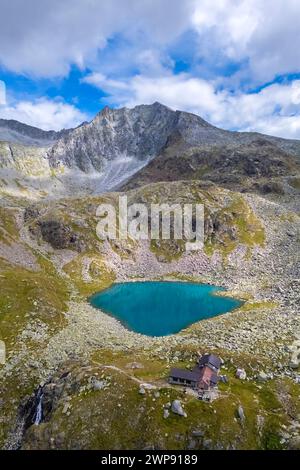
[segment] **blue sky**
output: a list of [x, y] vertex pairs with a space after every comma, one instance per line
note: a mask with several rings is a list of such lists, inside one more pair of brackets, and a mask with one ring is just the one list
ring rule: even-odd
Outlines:
[[16, 119], [48, 130], [74, 126], [85, 120], [90, 120], [105, 104], [114, 107], [128, 106], [159, 101], [173, 108], [196, 113], [216, 125], [228, 129], [264, 132], [290, 138], [300, 138], [300, 2], [296, 0], [187, 0], [47, 0], [38, 0], [0, 0], [0, 117]]

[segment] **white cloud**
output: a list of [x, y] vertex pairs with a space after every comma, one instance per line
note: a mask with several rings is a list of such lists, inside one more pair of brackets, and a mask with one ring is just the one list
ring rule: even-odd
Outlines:
[[51, 101], [45, 98], [34, 101], [21, 101], [15, 104], [0, 106], [0, 117], [6, 119], [13, 119], [47, 130], [59, 130], [63, 128], [68, 128], [77, 126], [86, 119], [86, 115], [73, 106], [69, 104], [59, 101]]
[[201, 37], [206, 34], [210, 39], [214, 38], [214, 46], [217, 43], [222, 43], [224, 53], [235, 58], [239, 58], [245, 53], [255, 31], [259, 28], [261, 13], [259, 6], [261, 0], [216, 0], [212, 2], [208, 0], [201, 0], [200, 2], [196, 2], [194, 14], [191, 21]]
[[[108, 40], [116, 34], [120, 34], [139, 45], [139, 50], [143, 49], [147, 41], [158, 46], [167, 43], [176, 37], [189, 26], [190, 12], [193, 0], [172, 0], [172, 7], [169, 0], [111, 0], [107, 1], [91, 0], [25, 0], [11, 0], [7, 2], [1, 2], [0, 31], [0, 63], [10, 70], [35, 76], [49, 77], [67, 75], [71, 64], [76, 64], [80, 67], [92, 64], [97, 64], [97, 52], [105, 47]], [[146, 38], [142, 42], [142, 36]]]
[[300, 129], [299, 125], [300, 117], [300, 79], [287, 84], [273, 84], [262, 89], [259, 93], [227, 95], [225, 102], [220, 111], [218, 118], [223, 124], [227, 121], [230, 126], [234, 128], [240, 128], [243, 130], [255, 130], [284, 137], [296, 138], [300, 138]]
[[174, 109], [185, 110], [199, 115], [213, 124], [220, 127], [245, 131], [257, 131], [289, 138], [300, 138], [300, 79], [286, 84], [273, 84], [266, 87], [257, 93], [231, 93], [226, 90], [217, 90], [215, 83], [192, 77], [184, 73], [173, 75], [165, 73], [162, 77], [151, 77], [139, 75], [134, 77], [128, 82], [106, 80], [104, 76], [90, 75], [85, 79], [110, 95], [106, 100], [112, 102], [110, 104], [131, 107], [141, 103], [149, 104], [158, 101]]
[[[200, 59], [202, 66], [216, 59], [222, 64], [228, 61], [242, 61], [245, 73], [254, 81], [270, 81], [274, 76], [300, 70], [300, 4], [299, 0], [174, 0], [113, 0], [106, 1], [92, 0], [25, 0], [12, 0], [1, 3], [0, 30], [0, 64], [12, 71], [38, 77], [49, 77], [66, 75], [70, 69], [71, 64], [76, 64], [80, 67], [90, 67], [95, 71], [107, 74], [110, 68], [117, 71], [118, 67], [138, 67], [140, 73], [145, 73], [143, 67], [147, 67], [149, 73], [159, 69], [161, 61], [166, 62], [168, 47], [185, 32], [193, 31], [198, 39], [198, 47], [192, 53], [194, 62]], [[112, 58], [108, 51], [104, 58], [98, 51], [104, 51], [110, 39], [118, 37], [120, 41]]]
[[[271, 81], [278, 75], [300, 71], [300, 0], [179, 0], [111, 0], [107, 1], [91, 0], [26, 0], [12, 0], [5, 2], [1, 1], [0, 31], [0, 65], [18, 73], [24, 73], [34, 78], [67, 75], [72, 64], [93, 70], [83, 81], [104, 90], [109, 96], [110, 103], [116, 106], [148, 103], [158, 100], [172, 107], [197, 113], [217, 125], [229, 128], [258, 130], [288, 137], [300, 137], [299, 126], [299, 82], [268, 86], [256, 94], [242, 92], [241, 83], [246, 81], [248, 88]], [[58, 128], [76, 124], [84, 118], [78, 109], [65, 103], [43, 99], [35, 102], [23, 101], [14, 105], [4, 105], [0, 110], [2, 117], [12, 117], [47, 128]], [[178, 45], [178, 51], [191, 48], [189, 59], [191, 67], [189, 74], [173, 74], [172, 46]], [[237, 73], [222, 77], [222, 67], [240, 62]], [[195, 42], [183, 45], [182, 33], [192, 32]], [[220, 71], [213, 81], [202, 78], [213, 75], [215, 69]]]
[[192, 22], [199, 35], [199, 55], [206, 57], [213, 52], [232, 60], [239, 61], [245, 61], [247, 73], [251, 75], [253, 81], [263, 82], [272, 79], [277, 75], [286, 74], [300, 70], [299, 60], [300, 56], [300, 30], [299, 26], [300, 14], [300, 0], [213, 0], [201, 0], [196, 2]]
[[0, 80], [0, 105], [5, 105], [6, 103], [6, 87], [4, 82]]
[[114, 90], [125, 90], [129, 89], [130, 85], [124, 81], [111, 79], [107, 78], [104, 74], [96, 72], [94, 73], [89, 74], [81, 80], [83, 83], [87, 83], [95, 86], [100, 89], [107, 91], [109, 90], [110, 92]]

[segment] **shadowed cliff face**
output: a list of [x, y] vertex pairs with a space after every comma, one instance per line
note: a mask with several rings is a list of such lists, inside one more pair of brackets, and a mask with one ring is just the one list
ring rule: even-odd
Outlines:
[[280, 182], [276, 187], [269, 182], [270, 178], [280, 178], [299, 174], [300, 168], [300, 158], [289, 154], [271, 142], [261, 139], [257, 139], [247, 145], [238, 143], [222, 145], [216, 145], [193, 148], [182, 153], [177, 151], [176, 145], [166, 149], [160, 156], [153, 160], [125, 184], [122, 189], [130, 189], [154, 182], [165, 181], [173, 181], [185, 179], [206, 179], [226, 187], [241, 190], [245, 190], [255, 187], [265, 193], [276, 191], [280, 193]]

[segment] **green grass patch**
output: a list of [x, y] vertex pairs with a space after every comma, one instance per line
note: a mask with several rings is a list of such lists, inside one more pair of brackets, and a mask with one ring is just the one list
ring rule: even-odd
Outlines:
[[68, 299], [68, 287], [64, 280], [58, 276], [50, 262], [40, 259], [41, 270], [37, 272], [33, 272], [19, 267], [2, 264], [0, 283], [1, 294], [0, 301], [0, 338], [5, 341], [8, 351], [13, 347], [17, 346], [15, 343], [16, 337], [30, 319], [33, 311], [35, 319], [40, 319], [48, 324], [52, 327], [58, 326], [63, 320], [63, 313], [66, 309], [66, 302]]
[[279, 305], [275, 302], [269, 301], [249, 302], [250, 301], [246, 302], [241, 306], [240, 305], [239, 310], [246, 311], [256, 310], [261, 309], [273, 309], [277, 307]]

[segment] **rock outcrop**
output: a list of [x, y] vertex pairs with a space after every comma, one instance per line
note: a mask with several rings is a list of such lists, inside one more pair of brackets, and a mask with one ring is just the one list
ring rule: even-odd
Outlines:
[[171, 409], [171, 410], [173, 413], [183, 417], [187, 417], [187, 415], [185, 411], [184, 411], [181, 403], [180, 400], [175, 400], [172, 402]]
[[63, 249], [72, 248], [78, 251], [82, 251], [84, 246], [84, 242], [80, 238], [76, 232], [72, 231], [71, 227], [67, 225], [60, 221], [54, 220], [46, 220], [44, 221], [39, 221], [39, 225], [41, 233], [43, 240], [49, 243], [53, 248], [58, 249]]

